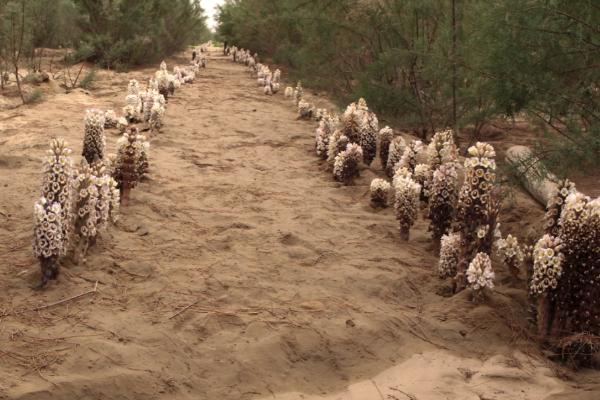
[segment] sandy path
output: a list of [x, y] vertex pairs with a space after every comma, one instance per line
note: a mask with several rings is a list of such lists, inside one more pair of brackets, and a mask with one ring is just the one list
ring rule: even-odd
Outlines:
[[[37, 399], [252, 399], [256, 398], [399, 399], [537, 399], [573, 389], [555, 377], [532, 345], [508, 321], [524, 321], [519, 305], [525, 300], [523, 287], [500, 287], [487, 305], [473, 306], [464, 295], [447, 298], [434, 294], [444, 288], [431, 270], [436, 263], [423, 219], [418, 222], [410, 243], [401, 243], [391, 210], [376, 212], [369, 207], [366, 194], [373, 172], [365, 170], [356, 187], [339, 187], [313, 155], [313, 123], [295, 120], [294, 108], [280, 96], [264, 97], [242, 67], [215, 57], [194, 85], [185, 87], [169, 103], [164, 133], [152, 139], [150, 178], [135, 190], [118, 226], [105, 235], [83, 266], [66, 264], [60, 281], [39, 294], [27, 288], [37, 277], [37, 265], [30, 255], [31, 209], [39, 179], [40, 159], [50, 137], [63, 134], [79, 155], [83, 110], [89, 106], [120, 108], [128, 78], [148, 76], [153, 69], [107, 76], [91, 94], [58, 95], [46, 103], [32, 107], [31, 114], [13, 110], [0, 137], [0, 245], [2, 249], [0, 277], [0, 398]], [[53, 309], [1, 317], [20, 308], [49, 303], [90, 289], [99, 280], [99, 293]], [[109, 134], [109, 148], [114, 148], [116, 136]], [[182, 314], [169, 318], [194, 302]]]

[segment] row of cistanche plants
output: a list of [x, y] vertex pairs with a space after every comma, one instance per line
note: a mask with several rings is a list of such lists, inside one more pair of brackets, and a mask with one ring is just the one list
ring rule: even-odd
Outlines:
[[[468, 148], [464, 160], [460, 160], [453, 130], [436, 131], [428, 144], [398, 134], [390, 127], [379, 128], [377, 116], [371, 111], [364, 99], [349, 105], [341, 115], [327, 110], [318, 109], [305, 99], [302, 85], [299, 81], [295, 88], [290, 86], [283, 91], [285, 98], [290, 99], [298, 110], [298, 118], [318, 121], [315, 136], [315, 154], [324, 161], [336, 181], [349, 186], [359, 176], [361, 169], [371, 167], [377, 157], [382, 171], [370, 184], [370, 204], [377, 209], [392, 206], [399, 225], [401, 240], [410, 240], [410, 231], [420, 212], [429, 222], [429, 229], [439, 254], [437, 273], [441, 279], [450, 281], [454, 294], [469, 289], [475, 302], [484, 301], [494, 287], [495, 275], [493, 264], [498, 263], [504, 266], [514, 281], [526, 276], [531, 299], [535, 302], [535, 318], [538, 336], [542, 342], [552, 344], [565, 358], [588, 361], [600, 347], [600, 199], [592, 199], [578, 192], [572, 182], [564, 179], [556, 183], [556, 191], [548, 203], [542, 238], [533, 246], [523, 246], [515, 235], [502, 236], [499, 227], [502, 191], [497, 178], [496, 151], [489, 143], [477, 142]], [[256, 63], [257, 54], [234, 48], [233, 59], [248, 66], [258, 74], [260, 85], [266, 84], [271, 69]]]
[[[153, 78], [149, 79], [145, 89], [141, 91], [139, 82], [133, 79], [129, 83], [121, 117], [112, 110], [87, 109], [84, 119], [83, 152], [79, 164], [75, 165], [71, 150], [63, 138], [53, 138], [42, 165], [41, 197], [34, 205], [34, 232], [33, 251], [41, 266], [40, 288], [58, 277], [60, 259], [70, 254], [76, 263], [85, 258], [89, 248], [95, 244], [99, 236], [118, 220], [120, 207], [129, 205], [131, 191], [149, 172], [149, 140], [139, 132], [144, 129], [152, 134], [158, 134], [163, 125], [168, 96], [173, 96], [176, 90], [186, 83], [192, 83], [200, 68], [206, 67], [206, 56], [194, 57], [189, 66], [181, 67], [176, 66], [170, 74], [164, 60]], [[106, 151], [106, 129], [118, 129], [121, 135], [117, 142], [117, 154], [109, 155]]]

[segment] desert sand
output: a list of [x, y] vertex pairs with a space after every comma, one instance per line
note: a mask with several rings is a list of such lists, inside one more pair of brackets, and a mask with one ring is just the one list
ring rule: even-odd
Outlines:
[[[497, 262], [498, 285], [485, 304], [472, 304], [467, 291], [448, 298], [448, 284], [439, 280], [435, 271], [437, 260], [424, 218], [420, 217], [407, 244], [401, 241], [392, 210], [373, 210], [368, 203], [368, 184], [382, 172], [377, 160], [370, 169], [364, 168], [354, 186], [345, 187], [335, 182], [314, 154], [314, 122], [297, 120], [294, 106], [280, 93], [270, 98], [262, 94], [247, 70], [214, 52], [194, 83], [181, 88], [169, 102], [163, 131], [151, 138], [150, 176], [133, 191], [130, 206], [122, 210], [120, 222], [103, 236], [80, 265], [65, 260], [60, 278], [41, 292], [30, 289], [39, 280], [39, 267], [31, 252], [32, 207], [39, 194], [41, 160], [51, 138], [61, 135], [68, 141], [78, 162], [82, 144], [84, 110], [94, 108], [121, 110], [129, 78], [145, 81], [157, 67], [150, 67], [127, 73], [101, 71], [92, 91], [50, 92], [43, 103], [0, 112], [0, 399], [128, 399], [433, 400], [600, 399], [600, 372], [588, 370], [574, 372], [548, 360], [527, 332], [525, 281], [514, 282]], [[502, 214], [503, 233], [518, 232], [521, 238], [544, 214], [540, 206], [517, 190]], [[92, 290], [97, 281], [97, 292], [52, 307], [38, 308]], [[107, 145], [113, 153], [118, 136], [116, 130], [107, 130]], [[325, 98], [307, 94], [319, 106], [334, 107]], [[187, 64], [187, 54], [168, 60], [168, 65]]]

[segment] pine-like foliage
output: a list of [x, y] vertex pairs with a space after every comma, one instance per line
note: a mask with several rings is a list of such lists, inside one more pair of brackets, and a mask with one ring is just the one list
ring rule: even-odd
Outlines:
[[[597, 138], [600, 130], [598, 84], [598, 53], [600, 9], [596, 1], [582, 0], [512, 0], [453, 2], [442, 3], [432, 0], [410, 1], [406, 0], [364, 1], [350, 0], [318, 1], [278, 0], [275, 8], [273, 0], [238, 0], [226, 2], [220, 9], [218, 32], [219, 39], [255, 48], [292, 68], [297, 75], [309, 78], [312, 86], [329, 90], [341, 97], [364, 97], [379, 115], [402, 121], [405, 127], [421, 134], [423, 140], [440, 126], [465, 127], [460, 138], [467, 143], [480, 136], [490, 123], [506, 116], [525, 118], [552, 126], [548, 133], [551, 139], [537, 143], [550, 150], [563, 149], [568, 151], [542, 151], [545, 157], [575, 166], [585, 160], [597, 165], [600, 144]], [[439, 160], [432, 165], [432, 170], [445, 161]]]
[[[187, 0], [119, 1], [78, 1], [66, 1], [74, 11], [81, 30], [70, 39], [78, 46], [78, 54], [85, 55], [87, 60], [109, 68], [146, 64], [158, 61], [163, 57], [185, 49], [189, 44], [196, 43], [210, 36], [200, 2]], [[53, 2], [52, 7], [58, 7], [62, 2]], [[69, 26], [67, 31], [71, 32], [77, 27]]]
[[83, 148], [83, 156], [89, 164], [100, 162], [104, 159], [105, 143], [104, 126], [105, 122], [104, 113], [99, 110], [94, 109], [86, 110], [85, 123], [85, 128]]

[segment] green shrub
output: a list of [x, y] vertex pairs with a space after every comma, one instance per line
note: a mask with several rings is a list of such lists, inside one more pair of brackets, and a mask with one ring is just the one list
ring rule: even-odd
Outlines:
[[123, 0], [119, 2], [94, 2], [82, 0], [75, 0], [81, 14], [79, 25], [83, 33], [76, 54], [82, 53], [86, 60], [95, 62], [110, 68], [156, 62], [174, 52], [185, 49], [187, 45], [200, 42], [211, 34], [206, 26], [203, 11], [198, 2], [186, 0]]
[[34, 89], [34, 90], [24, 95], [24, 103], [27, 104], [32, 104], [41, 101], [43, 97], [43, 93], [42, 90], [38, 89]]
[[93, 69], [88, 72], [85, 75], [81, 80], [80, 83], [80, 87], [84, 89], [90, 89], [92, 85], [96, 78], [97, 73], [95, 69]]

